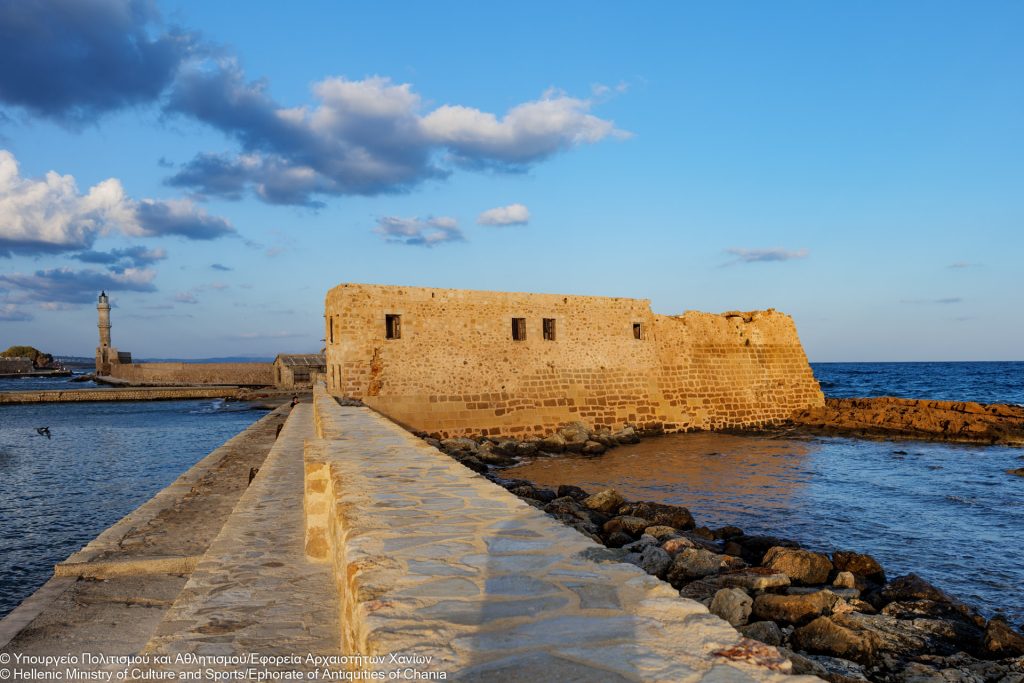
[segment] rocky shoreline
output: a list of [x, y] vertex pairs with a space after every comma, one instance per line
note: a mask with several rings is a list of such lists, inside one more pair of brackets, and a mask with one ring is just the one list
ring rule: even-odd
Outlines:
[[826, 399], [825, 406], [801, 411], [794, 415], [788, 426], [816, 434], [848, 436], [921, 439], [956, 442], [1024, 446], [1024, 407], [1012, 405], [906, 399], [888, 397], [866, 398]]
[[548, 489], [526, 480], [502, 477], [502, 469], [525, 457], [548, 456], [564, 452], [599, 455], [610, 448], [638, 441], [648, 435], [629, 427], [619, 431], [591, 430], [581, 423], [573, 423], [542, 439], [523, 441], [480, 437], [438, 440], [423, 436], [429, 443], [533, 505], [616, 552], [621, 561], [633, 563], [679, 590], [682, 597], [696, 599], [751, 639], [775, 646], [793, 662], [794, 673], [808, 673], [836, 683], [863, 681], [919, 683], [924, 681], [1024, 683], [1024, 636], [999, 616], [987, 620], [976, 610], [913, 574], [891, 578], [871, 555], [845, 550], [822, 553], [803, 548], [797, 540], [747, 534], [737, 527], [701, 528], [686, 507], [625, 499], [612, 488], [591, 493], [570, 484]]

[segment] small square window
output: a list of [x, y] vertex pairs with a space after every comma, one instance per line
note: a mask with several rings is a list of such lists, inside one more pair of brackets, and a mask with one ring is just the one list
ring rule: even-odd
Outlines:
[[643, 338], [642, 329], [642, 323], [633, 323], [633, 335], [635, 339], [640, 340]]
[[543, 338], [546, 340], [556, 340], [556, 323], [555, 319], [545, 318], [543, 320]]
[[401, 339], [401, 316], [397, 314], [386, 314], [386, 339]]
[[526, 318], [512, 318], [512, 336], [514, 341], [522, 341], [526, 339]]

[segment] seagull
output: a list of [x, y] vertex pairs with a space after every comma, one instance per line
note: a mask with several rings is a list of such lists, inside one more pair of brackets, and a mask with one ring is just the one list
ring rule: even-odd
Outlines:
[[49, 439], [51, 438], [51, 434], [48, 427], [37, 427], [36, 432], [41, 436], [45, 436]]

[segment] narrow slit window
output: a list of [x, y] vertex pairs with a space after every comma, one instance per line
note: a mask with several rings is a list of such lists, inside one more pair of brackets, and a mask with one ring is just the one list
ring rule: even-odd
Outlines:
[[556, 323], [555, 319], [545, 318], [543, 320], [543, 339], [552, 341], [556, 339]]
[[633, 335], [635, 339], [640, 340], [643, 338], [642, 331], [642, 324], [638, 322], [633, 324]]
[[514, 341], [524, 341], [526, 338], [526, 318], [512, 318], [512, 336]]
[[401, 339], [401, 316], [397, 314], [386, 314], [386, 339]]
[[334, 344], [334, 316], [329, 316], [329, 334], [330, 344]]

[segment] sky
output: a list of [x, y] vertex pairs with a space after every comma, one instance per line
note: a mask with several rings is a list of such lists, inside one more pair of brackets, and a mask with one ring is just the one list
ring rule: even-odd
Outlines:
[[0, 0], [0, 346], [26, 342], [54, 354], [91, 356], [97, 342], [95, 301], [101, 288], [111, 294], [114, 345], [139, 357], [264, 356], [321, 349], [324, 294], [343, 282], [649, 298], [656, 314], [774, 308], [793, 315], [811, 361], [1024, 360], [1024, 318], [1021, 314], [1024, 244], [1024, 4], [1012, 2], [459, 3], [221, 2], [102, 0]]

